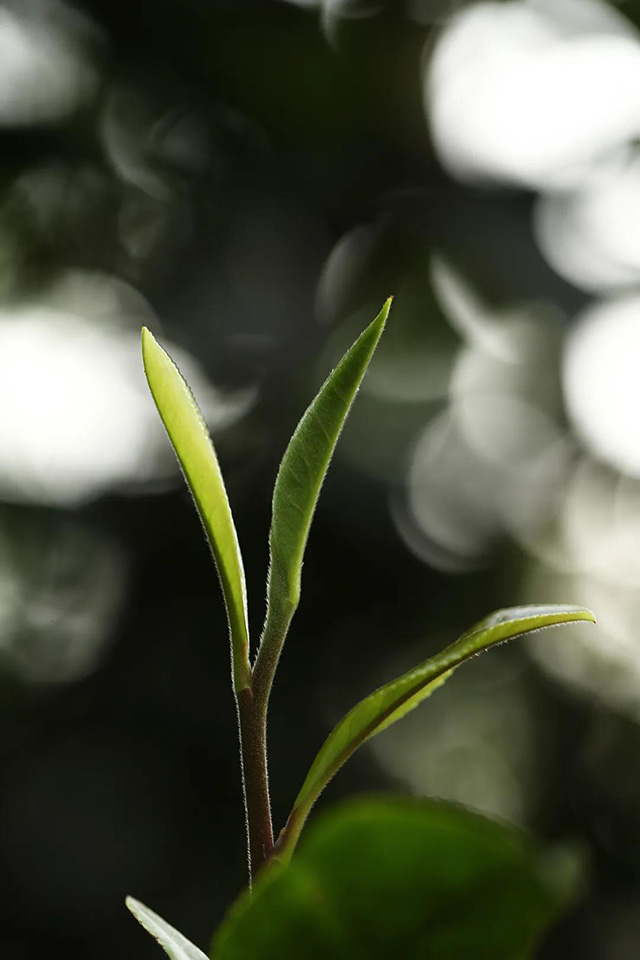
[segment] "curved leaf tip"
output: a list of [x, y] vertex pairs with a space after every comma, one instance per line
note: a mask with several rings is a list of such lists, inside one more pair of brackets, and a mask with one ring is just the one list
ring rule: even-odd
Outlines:
[[206, 955], [175, 928], [151, 909], [129, 895], [125, 901], [127, 907], [141, 925], [159, 944], [171, 960], [207, 960]]

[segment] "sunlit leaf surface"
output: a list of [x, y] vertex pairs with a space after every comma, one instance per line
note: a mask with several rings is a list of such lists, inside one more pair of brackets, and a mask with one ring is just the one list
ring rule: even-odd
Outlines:
[[216, 454], [205, 423], [193, 395], [174, 363], [145, 327], [142, 334], [143, 361], [147, 378], [155, 402], [179, 461], [201, 518], [213, 552], [224, 595], [231, 635], [236, 690], [250, 686], [248, 658], [249, 645], [245, 580], [242, 560], [232, 515]]
[[324, 816], [309, 832], [290, 863], [270, 868], [255, 884], [252, 895], [242, 895], [215, 938], [212, 955], [215, 960], [429, 960], [526, 960], [551, 922], [572, 897], [577, 874], [575, 861], [568, 857], [548, 859], [539, 854], [524, 835], [462, 809], [430, 801], [389, 799], [353, 801]]

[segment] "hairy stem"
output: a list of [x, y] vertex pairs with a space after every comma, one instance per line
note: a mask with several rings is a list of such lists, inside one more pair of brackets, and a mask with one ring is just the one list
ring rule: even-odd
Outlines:
[[256, 702], [252, 688], [239, 690], [237, 695], [244, 799], [246, 818], [248, 846], [249, 873], [251, 882], [270, 857], [274, 846], [269, 794], [265, 724], [260, 711], [256, 709]]
[[260, 717], [266, 740], [266, 724], [268, 705], [275, 674], [291, 621], [298, 605], [291, 603], [284, 609], [275, 610], [273, 606], [269, 607], [261, 639], [252, 674], [252, 687], [255, 697], [257, 711]]

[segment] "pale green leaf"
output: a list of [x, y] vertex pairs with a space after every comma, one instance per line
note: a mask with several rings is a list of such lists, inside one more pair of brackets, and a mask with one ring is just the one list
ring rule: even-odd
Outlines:
[[243, 564], [234, 523], [217, 457], [205, 423], [191, 391], [174, 363], [145, 327], [142, 332], [142, 346], [145, 371], [151, 392], [192, 494], [212, 549], [225, 601], [231, 637], [235, 687], [237, 691], [250, 686], [249, 645], [246, 593]]
[[157, 941], [171, 960], [207, 960], [206, 955], [160, 916], [140, 902], [131, 897], [126, 897], [126, 903], [127, 907], [140, 923]]
[[309, 811], [323, 789], [341, 766], [363, 742], [398, 720], [415, 707], [445, 681], [458, 666], [475, 655], [499, 643], [549, 626], [584, 621], [595, 622], [592, 612], [582, 608], [562, 605], [537, 605], [500, 610], [482, 620], [446, 649], [398, 678], [375, 691], [355, 706], [336, 726], [320, 749], [297, 798], [288, 823], [283, 832], [282, 843], [290, 851]]

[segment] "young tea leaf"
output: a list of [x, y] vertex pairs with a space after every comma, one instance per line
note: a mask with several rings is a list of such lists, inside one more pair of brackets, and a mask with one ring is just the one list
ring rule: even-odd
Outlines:
[[568, 851], [549, 857], [520, 832], [460, 808], [432, 801], [389, 798], [352, 801], [324, 813], [309, 831], [293, 861], [259, 875], [251, 893], [244, 893], [230, 912], [213, 942], [212, 960], [365, 960], [434, 958], [446, 960], [528, 960], [546, 930], [575, 897], [580, 866]]
[[383, 330], [392, 303], [389, 298], [379, 314], [355, 342], [328, 377], [300, 421], [284, 454], [275, 484], [269, 540], [270, 558], [267, 597], [267, 613], [261, 646], [255, 668], [259, 686], [270, 684], [291, 618], [299, 602], [303, 557], [312, 520], [324, 478], [345, 421]]
[[234, 685], [237, 692], [250, 686], [249, 645], [246, 593], [243, 564], [234, 523], [217, 457], [205, 423], [191, 391], [176, 366], [147, 329], [142, 330], [142, 348], [145, 371], [151, 392], [192, 494], [212, 549], [225, 601], [231, 637]]
[[157, 941], [171, 960], [207, 960], [206, 955], [178, 931], [169, 924], [160, 916], [140, 902], [131, 897], [126, 897], [126, 903], [127, 907], [139, 922]]
[[299, 601], [302, 561], [310, 527], [322, 484], [344, 423], [383, 330], [390, 308], [388, 299], [379, 315], [365, 330], [330, 374], [298, 424], [281, 462], [274, 490], [272, 518], [270, 533], [270, 567], [268, 601], [275, 606], [296, 606]]
[[283, 855], [290, 854], [310, 809], [324, 788], [338, 770], [362, 743], [401, 718], [442, 685], [456, 668], [471, 657], [498, 643], [550, 626], [581, 621], [596, 622], [591, 611], [577, 607], [560, 605], [537, 605], [511, 608], [495, 612], [478, 623], [442, 652], [429, 659], [400, 677], [375, 691], [355, 706], [338, 724], [325, 741], [309, 771], [281, 837], [280, 848]]

